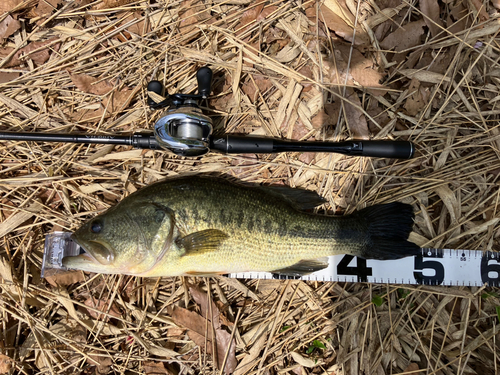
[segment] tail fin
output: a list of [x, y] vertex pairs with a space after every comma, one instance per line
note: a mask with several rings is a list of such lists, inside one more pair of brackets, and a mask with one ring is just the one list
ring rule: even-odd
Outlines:
[[361, 210], [354, 214], [358, 220], [363, 220], [366, 224], [368, 229], [369, 239], [358, 256], [368, 259], [386, 260], [403, 258], [404, 257], [417, 255], [421, 252], [420, 247], [413, 243], [408, 241], [408, 238], [413, 226], [414, 214], [412, 206], [399, 202], [372, 206]]

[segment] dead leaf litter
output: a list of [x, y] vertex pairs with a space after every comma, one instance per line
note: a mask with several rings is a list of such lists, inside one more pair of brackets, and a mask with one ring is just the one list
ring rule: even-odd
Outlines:
[[1, 0], [0, 9], [0, 131], [123, 134], [150, 129], [163, 112], [148, 109], [146, 86], [152, 78], [164, 82], [168, 92], [195, 93], [197, 68], [207, 65], [214, 71], [213, 94], [203, 106], [213, 119], [215, 132], [254, 134], [306, 140], [343, 140], [349, 138], [412, 140], [417, 146], [416, 158], [406, 161], [351, 158], [333, 154], [222, 155], [213, 153], [193, 160], [161, 151], [137, 150], [122, 146], [32, 143], [7, 141], [0, 143], [0, 374], [70, 373], [87, 374], [325, 374], [497, 374], [499, 370], [500, 297], [497, 288], [464, 286], [448, 287], [330, 283], [275, 280], [231, 280], [223, 277], [146, 279], [70, 272], [43, 280], [40, 275], [44, 235], [58, 229], [70, 231], [138, 189], [166, 177], [192, 173], [222, 172], [246, 181], [306, 188], [325, 196], [325, 212], [341, 214], [369, 205], [396, 200], [414, 205], [417, 214], [413, 239], [427, 246], [499, 251], [500, 109], [499, 1], [458, 1], [336, 0], [314, 1], [181, 0], [176, 2], [113, 0]]

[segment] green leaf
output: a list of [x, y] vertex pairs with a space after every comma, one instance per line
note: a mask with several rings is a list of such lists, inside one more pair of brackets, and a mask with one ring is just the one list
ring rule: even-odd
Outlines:
[[326, 347], [322, 342], [318, 340], [314, 340], [312, 344], [314, 347], [322, 349], [326, 349]]
[[290, 328], [292, 327], [290, 326], [286, 325], [281, 328], [279, 333], [281, 333], [285, 331]]
[[405, 299], [411, 292], [408, 290], [401, 288], [398, 289], [398, 294], [400, 299]]
[[498, 316], [499, 323], [500, 321], [500, 306], [496, 306], [497, 318]]
[[486, 292], [481, 295], [482, 300], [483, 299], [486, 299], [490, 297], [494, 297], [496, 298], [500, 297], [498, 293], [494, 292]]
[[380, 306], [384, 303], [384, 299], [381, 297], [377, 295], [374, 295], [372, 299], [372, 303], [376, 305], [376, 306]]
[[315, 349], [326, 349], [326, 347], [322, 342], [318, 340], [314, 340], [311, 345], [310, 345], [306, 351], [307, 354], [311, 354]]

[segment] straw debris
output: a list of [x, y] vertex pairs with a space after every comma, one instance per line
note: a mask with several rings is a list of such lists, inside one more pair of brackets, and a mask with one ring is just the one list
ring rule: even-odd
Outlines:
[[67, 373], [216, 374], [497, 374], [499, 370], [500, 295], [490, 287], [381, 285], [308, 282], [187, 278], [144, 279], [70, 272], [47, 279], [40, 278], [44, 235], [57, 229], [70, 231], [140, 188], [168, 176], [218, 171], [246, 181], [306, 188], [325, 196], [324, 212], [342, 214], [373, 204], [398, 200], [414, 205], [417, 216], [412, 239], [423, 246], [499, 251], [500, 90], [499, 1], [437, 1], [349, 0], [303, 1], [193, 0], [169, 1], [4, 0], [0, 1], [0, 131], [123, 134], [150, 129], [163, 112], [148, 109], [146, 84], [154, 78], [164, 83], [168, 93], [196, 91], [195, 71], [206, 64], [214, 70], [213, 93], [203, 106], [214, 122], [215, 132], [255, 134], [305, 140], [342, 140], [350, 137], [411, 140], [418, 146], [415, 159], [403, 161], [353, 158], [330, 154], [222, 155], [213, 153], [191, 160], [162, 151], [136, 150], [123, 146], [56, 144], [3, 141], [0, 145], [0, 374]]

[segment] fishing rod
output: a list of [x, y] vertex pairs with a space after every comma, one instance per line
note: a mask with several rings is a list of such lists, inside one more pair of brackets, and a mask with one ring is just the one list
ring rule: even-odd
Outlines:
[[203, 114], [199, 106], [199, 101], [207, 98], [211, 91], [212, 71], [209, 67], [202, 67], [197, 72], [198, 94], [183, 94], [179, 93], [163, 96], [164, 86], [160, 81], [150, 81], [146, 90], [164, 98], [161, 102], [156, 102], [148, 95], [148, 104], [151, 109], [161, 109], [168, 106], [172, 108], [156, 122], [153, 132], [139, 132], [128, 135], [63, 134], [45, 133], [0, 132], [0, 141], [10, 140], [15, 141], [50, 142], [127, 145], [142, 149], [161, 149], [168, 150], [178, 155], [192, 157], [202, 156], [210, 151], [214, 151], [226, 154], [297, 152], [316, 152], [337, 153], [353, 156], [378, 157], [402, 159], [411, 159], [414, 154], [414, 145], [408, 141], [374, 140], [352, 140], [340, 142], [296, 141], [267, 137], [259, 137], [229, 134], [218, 136], [212, 135], [213, 128], [211, 118]]

